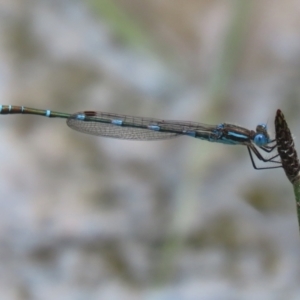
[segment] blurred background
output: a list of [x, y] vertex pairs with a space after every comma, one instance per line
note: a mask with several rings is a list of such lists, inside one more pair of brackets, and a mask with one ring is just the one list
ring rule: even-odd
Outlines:
[[[300, 299], [300, 242], [292, 186], [281, 169], [257, 171], [253, 169], [246, 148], [229, 146], [184, 137], [163, 141], [144, 142], [116, 140], [86, 135], [69, 129], [63, 119], [49, 119], [37, 116], [1, 115], [0, 120], [1, 142], [0, 147], [0, 299], [145, 299], [149, 300], [288, 299]], [[0, 104], [12, 104], [72, 113], [84, 110], [95, 110], [157, 118], [193, 121], [214, 124], [229, 122], [253, 129], [261, 122], [268, 123], [270, 134], [274, 136], [274, 119], [277, 108], [281, 108], [295, 137], [300, 136], [300, 2], [295, 0], [277, 1], [137, 0], [2, 0], [0, 4]], [[296, 138], [296, 148], [300, 149], [300, 144]]]

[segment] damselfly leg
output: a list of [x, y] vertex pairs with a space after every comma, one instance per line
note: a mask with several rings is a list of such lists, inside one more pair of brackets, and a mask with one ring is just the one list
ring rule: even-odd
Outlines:
[[[247, 146], [247, 147], [252, 164], [254, 168], [254, 169], [258, 170], [271, 169], [282, 168], [282, 164], [281, 161], [274, 160], [280, 155], [278, 154], [277, 154], [269, 158], [266, 158], [262, 156], [262, 155], [255, 146], [256, 145], [251, 144]], [[279, 164], [281, 164], [276, 166], [261, 167], [257, 167], [254, 160], [252, 153], [253, 152], [257, 158], [261, 161], [265, 162], [269, 162]], [[259, 148], [268, 153], [271, 153], [277, 146], [277, 144], [276, 144], [272, 146], [263, 146], [259, 147]], [[275, 142], [275, 140], [274, 140], [269, 143], [274, 142]]]

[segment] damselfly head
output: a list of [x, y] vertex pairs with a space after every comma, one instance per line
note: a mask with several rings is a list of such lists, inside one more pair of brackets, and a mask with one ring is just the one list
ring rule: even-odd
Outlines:
[[270, 141], [270, 137], [267, 130], [267, 124], [265, 123], [261, 123], [257, 125], [256, 129], [256, 133], [257, 133], [254, 139], [255, 143], [259, 146], [262, 146], [269, 143]]
[[270, 142], [270, 138], [268, 133], [267, 130], [267, 125], [264, 123], [260, 123], [262, 124], [258, 124], [256, 128], [256, 135], [255, 135], [253, 140], [256, 145], [259, 146], [263, 146], [269, 143]]

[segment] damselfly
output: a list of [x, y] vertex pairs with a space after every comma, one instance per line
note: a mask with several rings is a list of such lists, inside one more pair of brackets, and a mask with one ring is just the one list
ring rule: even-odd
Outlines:
[[288, 178], [292, 184], [300, 180], [300, 165], [296, 150], [294, 145], [294, 141], [291, 133], [284, 116], [282, 112], [278, 109], [276, 114], [275, 121], [276, 140], [277, 144], [277, 150], [282, 162], [282, 166]]
[[278, 154], [270, 158], [264, 158], [257, 148], [269, 153], [277, 146], [275, 145], [269, 146], [276, 140], [271, 140], [268, 133], [266, 124], [258, 124], [255, 131], [251, 130], [235, 125], [224, 123], [217, 125], [208, 125], [200, 123], [185, 121], [173, 121], [123, 115], [119, 114], [91, 111], [84, 111], [73, 114], [30, 108], [22, 106], [4, 105], [0, 105], [0, 114], [25, 114], [38, 115], [53, 118], [55, 117], [67, 119], [67, 125], [75, 130], [92, 135], [123, 139], [136, 140], [154, 140], [167, 139], [179, 136], [188, 136], [212, 142], [216, 142], [231, 145], [245, 145], [248, 150], [252, 164], [255, 169], [264, 169], [277, 168], [282, 166], [277, 166], [261, 168], [256, 167], [252, 154], [252, 151], [258, 159], [264, 162], [268, 162], [281, 163], [275, 160]]

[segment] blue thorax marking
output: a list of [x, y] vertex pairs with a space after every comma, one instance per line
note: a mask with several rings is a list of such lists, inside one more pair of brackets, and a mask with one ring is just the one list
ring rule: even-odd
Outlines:
[[243, 134], [232, 132], [229, 131], [228, 134], [228, 136], [232, 136], [238, 138], [238, 139], [242, 139], [246, 141], [249, 140], [249, 136]]
[[225, 144], [230, 145], [238, 145], [242, 143], [241, 141], [237, 141], [232, 139], [229, 139], [224, 136], [223, 138], [222, 136], [222, 138], [215, 141], [216, 142]]

